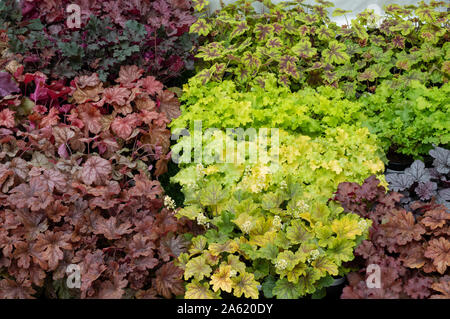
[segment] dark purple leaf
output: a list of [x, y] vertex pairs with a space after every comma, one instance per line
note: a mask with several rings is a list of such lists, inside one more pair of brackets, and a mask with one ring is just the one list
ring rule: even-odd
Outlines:
[[436, 194], [437, 186], [437, 184], [429, 181], [430, 182], [422, 183], [418, 183], [420, 184], [416, 187], [415, 191], [421, 200], [427, 200], [432, 199], [430, 198]]
[[9, 73], [5, 72], [0, 72], [0, 96], [2, 96], [3, 97], [15, 92], [20, 92], [19, 88], [12, 78], [12, 77]]

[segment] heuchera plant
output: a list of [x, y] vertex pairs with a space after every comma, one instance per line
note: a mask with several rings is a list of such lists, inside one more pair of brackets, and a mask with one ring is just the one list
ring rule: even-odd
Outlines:
[[[412, 203], [408, 209], [403, 208], [400, 202], [402, 195], [395, 192], [386, 193], [385, 187], [379, 187], [379, 182], [374, 175], [361, 184], [345, 182], [339, 185], [335, 199], [347, 211], [372, 220], [372, 226], [369, 232], [369, 239], [362, 242], [355, 251], [356, 257], [351, 266], [358, 270], [348, 275], [349, 285], [344, 288], [342, 298], [359, 299], [373, 298], [377, 299], [392, 298], [450, 298], [450, 276], [449, 272], [450, 260], [450, 213], [445, 206], [432, 202], [427, 203], [418, 201]], [[378, 265], [380, 272], [381, 288], [369, 288], [365, 279], [371, 274], [366, 272], [368, 265]]]
[[450, 210], [450, 151], [440, 147], [436, 147], [429, 152], [433, 159], [433, 168], [426, 168], [424, 163], [417, 159], [413, 164], [402, 173], [394, 173], [386, 175], [386, 181], [388, 181], [390, 189], [399, 192], [403, 195], [401, 202], [404, 204], [419, 200], [424, 201], [429, 201], [431, 200], [444, 205]]
[[[186, 240], [182, 234], [191, 229], [192, 222], [174, 217], [174, 202], [165, 196], [160, 183], [155, 178], [165, 171], [169, 159], [170, 131], [165, 127], [179, 110], [178, 98], [152, 76], [142, 78], [143, 70], [135, 66], [122, 66], [115, 86], [101, 82], [96, 74], [76, 77], [68, 88], [60, 81], [49, 82], [43, 73], [23, 73], [23, 66], [16, 65], [13, 77], [15, 81], [2, 74], [0, 85], [7, 94], [0, 101], [0, 293], [0, 298], [27, 298], [41, 296], [64, 298], [76, 297], [89, 298], [153, 298], [160, 296], [167, 298], [184, 294], [183, 270], [173, 264], [173, 260], [185, 250]], [[67, 266], [77, 264], [81, 271], [81, 289], [68, 289], [65, 283]]]
[[[11, 48], [13, 52], [21, 54], [27, 72], [41, 71], [56, 80], [62, 77], [72, 78], [76, 75], [82, 75], [96, 72], [102, 80], [114, 80], [117, 76], [121, 66], [128, 64], [130, 60], [144, 69], [145, 73], [155, 76], [161, 81], [165, 82], [179, 76], [185, 69], [192, 69], [193, 64], [191, 51], [193, 36], [188, 33], [189, 27], [195, 20], [190, 2], [186, 0], [85, 1], [56, 0], [51, 2], [42, 0], [36, 1], [21, 0], [20, 4], [21, 8], [17, 7], [16, 1], [7, 1], [2, 5], [8, 15], [0, 17], [0, 22], [7, 22]], [[70, 28], [67, 24], [70, 14], [65, 11], [69, 4], [78, 4], [81, 9], [81, 24], [79, 28]]]
[[[376, 137], [366, 129], [334, 123], [328, 112], [335, 112], [338, 118], [346, 119], [343, 110], [326, 111], [326, 107], [335, 104], [343, 107], [345, 102], [339, 92], [323, 90], [325, 96], [309, 91], [290, 96], [288, 88], [277, 88], [276, 79], [267, 80], [265, 87], [240, 94], [230, 80], [218, 84], [210, 83], [203, 87], [200, 79], [195, 78], [185, 87], [183, 113], [170, 124], [174, 134], [186, 127], [191, 129], [191, 136], [182, 136], [172, 148], [172, 156], [179, 155], [180, 172], [172, 178], [172, 182], [181, 184], [185, 197], [184, 208], [178, 211], [178, 216], [188, 218], [206, 226], [206, 233], [194, 238], [188, 252], [179, 256], [179, 264], [185, 271], [184, 279], [188, 281], [185, 298], [217, 298], [230, 296], [256, 298], [263, 295], [268, 298], [296, 298], [310, 294], [316, 297], [323, 296], [324, 289], [334, 281], [332, 277], [346, 272], [341, 263], [353, 259], [353, 248], [365, 237], [368, 224], [362, 219], [342, 213], [335, 205], [326, 205], [339, 183], [347, 180], [360, 181], [374, 173], [379, 173], [384, 170]], [[279, 127], [279, 148], [270, 142], [277, 139], [271, 132], [268, 136], [267, 158], [262, 151], [264, 147], [256, 139], [222, 132], [227, 128], [263, 128], [272, 126]], [[277, 108], [289, 110], [302, 101], [305, 105], [293, 113], [293, 119], [277, 117]], [[201, 145], [195, 145], [194, 120], [202, 121], [203, 133]], [[257, 161], [253, 161], [249, 149], [260, 156]], [[223, 147], [233, 142], [238, 143], [232, 149]], [[297, 117], [304, 124], [301, 128], [296, 125]], [[201, 152], [203, 160], [196, 162], [195, 158]], [[270, 152], [278, 150], [278, 158]], [[349, 110], [358, 107], [350, 103]], [[248, 153], [242, 154], [238, 150], [242, 148]], [[206, 129], [217, 128], [214, 132]]]
[[192, 126], [195, 120], [202, 120], [203, 125], [207, 127], [239, 127], [243, 128], [254, 127], [273, 127], [282, 128], [290, 132], [301, 133], [310, 136], [319, 136], [328, 128], [334, 128], [345, 124], [361, 126], [365, 116], [360, 103], [350, 101], [344, 98], [345, 92], [331, 87], [321, 87], [317, 89], [308, 88], [293, 93], [289, 88], [278, 85], [275, 75], [269, 74], [261, 86], [256, 86], [248, 92], [243, 92], [238, 89], [238, 85], [230, 80], [225, 80], [221, 82], [210, 82], [204, 85], [196, 78], [190, 79], [181, 97], [183, 116], [176, 119], [171, 123], [171, 128]]
[[427, 88], [424, 84], [414, 80], [406, 86], [399, 87], [387, 82], [382, 83], [374, 94], [365, 94], [359, 100], [361, 109], [367, 117], [363, 124], [369, 128], [372, 133], [377, 134], [386, 151], [390, 148], [394, 149], [398, 152], [416, 157], [427, 154], [434, 144], [441, 145], [448, 145], [450, 141], [450, 84], [446, 83], [439, 87]]
[[[244, 89], [249, 89], [268, 73], [275, 73], [280, 83], [289, 86], [295, 90], [308, 86], [329, 85], [342, 88], [351, 97], [367, 91], [373, 92], [380, 83], [387, 80], [391, 83], [407, 85], [414, 79], [421, 81], [427, 86], [438, 86], [448, 81], [449, 71], [449, 41], [448, 3], [443, 1], [422, 2], [416, 6], [386, 5], [384, 17], [378, 17], [369, 9], [357, 15], [357, 18], [340, 26], [330, 20], [327, 10], [334, 5], [330, 2], [318, 0], [316, 4], [307, 4], [302, 1], [284, 1], [274, 5], [270, 0], [258, 1], [256, 6], [252, 0], [240, 0], [224, 6], [209, 16], [205, 12], [191, 27], [191, 32], [199, 35], [201, 44], [196, 51], [196, 57], [200, 59], [197, 76], [205, 82], [226, 79], [233, 79]], [[200, 11], [205, 8], [205, 1], [194, 1], [195, 8]], [[335, 9], [332, 16], [346, 15], [346, 11]]]
[[[185, 207], [177, 212], [178, 216], [195, 220], [206, 227], [206, 234], [193, 238], [189, 251], [180, 255], [178, 264], [185, 270], [184, 277], [188, 282], [185, 298], [221, 298], [232, 294], [237, 297], [256, 298], [260, 297], [297, 298], [313, 293], [316, 298], [324, 295], [324, 288], [333, 283], [333, 277], [345, 273], [341, 263], [353, 259], [353, 248], [367, 235], [368, 223], [355, 215], [348, 215], [335, 205], [326, 205], [339, 180], [361, 180], [382, 163], [367, 149], [375, 147], [367, 130], [352, 131], [339, 128], [330, 130], [327, 137], [313, 140], [307, 136], [293, 136], [281, 130], [279, 159], [275, 160], [269, 155], [267, 161], [232, 163], [221, 162], [228, 156], [240, 156], [236, 153], [214, 153], [220, 162], [207, 164], [179, 164], [183, 167], [172, 180], [182, 185], [182, 190], [185, 195]], [[218, 149], [226, 135], [219, 130], [213, 135], [203, 140], [203, 152], [210, 154]], [[187, 151], [191, 137], [183, 137], [173, 150], [180, 146]], [[240, 141], [237, 150], [242, 143], [259, 151], [259, 144], [254, 141]], [[336, 155], [343, 160], [338, 163]], [[358, 171], [351, 170], [358, 167]]]

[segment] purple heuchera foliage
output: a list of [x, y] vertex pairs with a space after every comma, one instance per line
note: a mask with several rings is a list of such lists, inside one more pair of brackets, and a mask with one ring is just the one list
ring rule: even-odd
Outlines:
[[16, 93], [19, 92], [19, 88], [16, 82], [15, 82], [10, 74], [6, 72], [0, 72], [0, 96], [4, 97], [12, 93]]
[[429, 153], [433, 158], [433, 168], [426, 168], [424, 163], [417, 159], [414, 163], [402, 173], [387, 174], [386, 179], [391, 190], [402, 192], [404, 196], [403, 200], [408, 202], [416, 200], [430, 200], [434, 197], [436, 201], [450, 208], [450, 150], [440, 147], [435, 146]]

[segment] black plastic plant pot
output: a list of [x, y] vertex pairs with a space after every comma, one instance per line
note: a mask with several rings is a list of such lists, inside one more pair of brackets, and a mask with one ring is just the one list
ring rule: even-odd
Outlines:
[[388, 164], [386, 168], [395, 171], [402, 171], [409, 167], [413, 162], [414, 160], [412, 157], [404, 154], [399, 153], [392, 149], [389, 149], [388, 153], [387, 154], [387, 159], [389, 160]]
[[331, 299], [335, 300], [340, 299], [341, 296], [344, 288], [347, 284], [347, 280], [346, 277], [336, 277], [333, 283], [333, 284], [326, 288], [326, 295], [324, 299]]

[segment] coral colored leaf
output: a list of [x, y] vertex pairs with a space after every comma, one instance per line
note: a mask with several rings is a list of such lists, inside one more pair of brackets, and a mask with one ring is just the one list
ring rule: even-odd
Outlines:
[[421, 224], [416, 224], [413, 214], [404, 210], [396, 210], [392, 215], [387, 222], [381, 225], [381, 226], [387, 233], [389, 237], [394, 238], [399, 245], [404, 245], [413, 240], [420, 240], [422, 235], [425, 233], [425, 229]]
[[100, 81], [97, 86], [91, 87], [78, 88], [72, 95], [73, 98], [77, 104], [81, 104], [93, 101], [94, 102], [98, 101], [100, 99], [100, 95], [103, 91], [103, 85]]
[[115, 277], [114, 275], [113, 281], [108, 280], [101, 283], [99, 292], [97, 298], [102, 299], [121, 299], [121, 298], [125, 292], [123, 288], [127, 287], [128, 281], [125, 279], [123, 279], [116, 275]]
[[89, 103], [79, 105], [73, 112], [77, 114], [79, 119], [80, 119], [90, 132], [97, 134], [101, 131], [102, 127], [101, 122], [101, 114], [99, 110], [91, 104]]
[[130, 94], [130, 90], [126, 88], [118, 87], [109, 87], [111, 88], [106, 88], [103, 93], [103, 98], [106, 103], [110, 104], [114, 104], [114, 103], [120, 106], [123, 106], [127, 100]]
[[45, 234], [40, 234], [37, 239], [36, 248], [40, 253], [40, 255], [48, 264], [50, 270], [55, 270], [59, 262], [59, 261], [63, 259], [63, 249], [71, 250], [72, 246], [69, 242], [69, 235], [58, 232], [55, 233], [47, 231]]
[[131, 88], [135, 86], [136, 84], [135, 82], [139, 79], [144, 72], [144, 70], [139, 68], [135, 65], [129, 65], [125, 66], [121, 66], [119, 73], [119, 78], [115, 81], [119, 83], [124, 87]]
[[15, 121], [14, 116], [15, 112], [7, 108], [6, 108], [1, 111], [0, 112], [0, 127], [3, 126], [3, 127], [12, 128], [15, 126]]
[[155, 79], [155, 77], [151, 76], [147, 76], [146, 78], [142, 79], [142, 86], [145, 91], [146, 92], [150, 95], [155, 96], [153, 95], [157, 95], [161, 93], [163, 89], [163, 84]]
[[97, 73], [94, 73], [89, 76], [85, 75], [81, 76], [75, 78], [75, 82], [77, 83], [78, 87], [82, 89], [86, 87], [96, 87], [100, 83], [100, 79], [98, 77]]
[[25, 282], [20, 284], [13, 280], [7, 278], [0, 281], [0, 299], [33, 299], [32, 295], [37, 292], [31, 288], [31, 282]]

